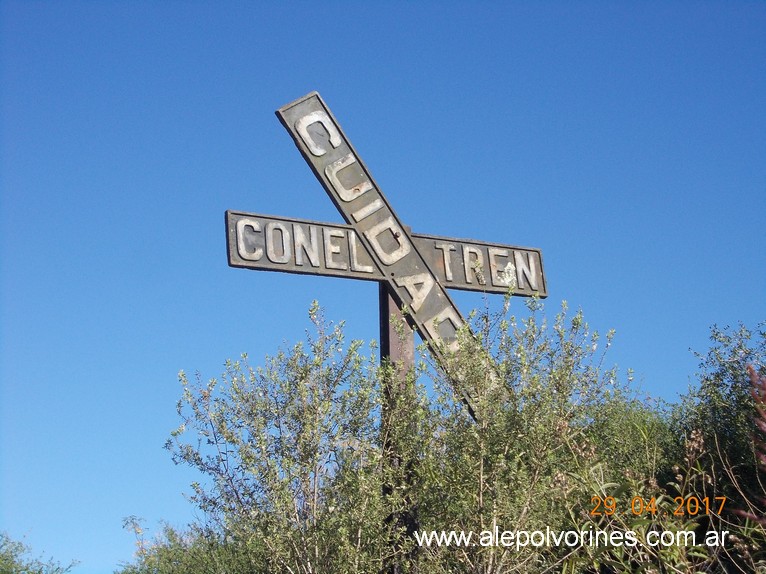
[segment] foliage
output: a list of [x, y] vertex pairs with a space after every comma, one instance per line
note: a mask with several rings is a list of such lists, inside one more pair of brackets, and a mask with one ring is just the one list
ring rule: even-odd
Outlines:
[[[176, 462], [194, 466], [212, 481], [205, 487], [195, 482], [193, 500], [219, 528], [223, 537], [245, 547], [256, 554], [255, 563], [265, 571], [331, 572], [356, 572], [375, 569], [383, 547], [379, 526], [384, 519], [380, 483], [380, 450], [378, 443], [380, 404], [375, 361], [360, 354], [361, 342], [354, 341], [347, 345], [340, 325], [332, 326], [325, 322], [317, 304], [309, 312], [316, 332], [308, 336], [307, 346], [302, 343], [267, 360], [265, 367], [251, 368], [245, 355], [241, 361], [228, 362], [220, 382], [213, 379], [204, 384], [199, 377], [193, 385], [182, 372], [183, 397], [177, 407], [183, 421], [168, 444]], [[186, 429], [194, 429], [199, 439], [196, 444], [182, 442]]]
[[125, 518], [125, 526], [136, 534], [138, 550], [136, 563], [124, 566], [121, 572], [125, 574], [166, 574], [186, 572], [203, 572], [210, 573], [225, 572], [229, 574], [248, 574], [263, 570], [260, 565], [254, 562], [254, 554], [243, 545], [209, 528], [193, 526], [186, 532], [181, 532], [168, 525], [164, 526], [158, 539], [150, 543], [144, 538], [140, 520], [135, 517]]
[[[326, 322], [316, 304], [309, 310], [313, 328], [306, 341], [267, 359], [263, 367], [250, 367], [246, 358], [227, 363], [221, 379], [191, 381], [181, 372], [183, 396], [177, 408], [183, 421], [167, 443], [175, 461], [199, 469], [205, 482], [195, 483], [193, 501], [205, 512], [206, 521], [182, 533], [168, 527], [148, 544], [136, 519], [127, 520], [139, 539], [136, 564], [125, 566], [123, 574], [194, 572], [417, 572], [421, 573], [668, 572], [753, 572], [765, 566], [757, 550], [766, 542], [757, 514], [759, 475], [753, 452], [753, 400], [743, 362], [763, 368], [763, 341], [752, 343], [749, 332], [712, 329], [714, 346], [701, 362], [700, 386], [674, 408], [638, 398], [604, 362], [614, 332], [602, 338], [588, 327], [580, 311], [570, 315], [565, 305], [550, 325], [534, 299], [523, 319], [509, 315], [509, 298], [502, 312], [473, 316], [473, 332], [461, 332], [463, 351], [450, 358], [465, 388], [456, 389], [425, 355], [414, 370], [406, 373], [396, 365], [376, 365], [374, 350], [363, 356], [360, 341], [346, 343], [341, 326]], [[605, 533], [636, 544], [527, 544], [520, 548], [501, 544], [417, 545], [413, 534], [434, 531], [494, 532], [501, 531]], [[723, 530], [731, 535], [724, 545], [650, 545], [650, 537], [661, 532], [690, 531], [701, 537]], [[741, 512], [677, 512], [680, 501], [711, 499], [727, 495], [730, 508], [747, 501]], [[455, 396], [470, 394], [476, 422]], [[491, 355], [475, 352], [477, 339]]]
[[42, 559], [29, 558], [30, 549], [22, 543], [11, 539], [6, 533], [0, 531], [0, 574], [65, 574], [71, 571], [76, 564], [75, 561], [65, 567], [52, 559], [43, 562]]
[[[754, 416], [754, 420], [756, 427], [756, 435], [755, 440], [756, 452], [759, 468], [762, 472], [766, 472], [766, 375], [758, 375], [754, 367], [748, 366], [748, 372], [750, 377], [752, 388], [751, 393], [753, 398], [756, 411]], [[759, 502], [760, 509], [757, 509], [753, 512], [748, 513], [747, 516], [754, 519], [763, 526], [766, 526], [766, 496], [761, 495]]]
[[766, 537], [763, 527], [741, 518], [763, 516], [763, 507], [759, 501], [766, 493], [764, 489], [763, 470], [759, 468], [755, 440], [758, 429], [754, 375], [766, 373], [766, 323], [760, 323], [755, 335], [741, 323], [736, 329], [712, 327], [710, 337], [712, 344], [706, 354], [695, 353], [700, 360], [699, 386], [688, 393], [677, 406], [673, 418], [673, 429], [679, 437], [690, 437], [696, 433], [697, 439], [702, 445], [696, 463], [696, 471], [704, 478], [696, 489], [707, 496], [726, 496], [730, 504], [722, 516], [711, 517], [711, 524], [702, 523], [705, 527], [721, 526], [744, 529], [736, 547], [737, 554], [754, 561], [766, 561]]
[[757, 466], [753, 443], [753, 418], [755, 414], [755, 407], [748, 370], [749, 365], [762, 374], [766, 371], [766, 323], [761, 323], [755, 342], [752, 332], [741, 324], [736, 329], [712, 327], [710, 337], [713, 344], [705, 355], [695, 353], [700, 360], [699, 386], [688, 393], [682, 400], [675, 413], [674, 429], [679, 436], [689, 436], [693, 430], [701, 431], [706, 452], [701, 462], [722, 493], [732, 497], [740, 495], [739, 490], [756, 482]]
[[[700, 360], [699, 386], [691, 390], [672, 410], [668, 419], [671, 440], [664, 442], [666, 461], [658, 467], [657, 480], [647, 480], [638, 473], [619, 483], [605, 485], [605, 491], [625, 502], [655, 500], [657, 512], [634, 516], [628, 514], [587, 518], [583, 523], [613, 531], [636, 532], [642, 542], [653, 531], [694, 531], [699, 545], [692, 547], [679, 544], [652, 548], [642, 543], [633, 548], [623, 546], [618, 551], [587, 552], [588, 557], [578, 556], [573, 562], [609, 568], [613, 572], [635, 571], [641, 568], [661, 572], [766, 572], [766, 534], [763, 521], [763, 476], [755, 459], [757, 411], [754, 404], [760, 395], [750, 388], [755, 365], [763, 372], [766, 346], [762, 327], [755, 341], [749, 330], [740, 324], [736, 330], [711, 328], [712, 347], [705, 355], [697, 354]], [[709, 546], [701, 543], [711, 533], [720, 534], [728, 531], [727, 544]], [[697, 512], [697, 503], [711, 502], [712, 510]]]

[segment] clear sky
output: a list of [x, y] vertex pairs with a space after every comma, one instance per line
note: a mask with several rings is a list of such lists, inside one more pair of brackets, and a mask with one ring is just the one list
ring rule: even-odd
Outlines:
[[[78, 574], [108, 572], [134, 553], [133, 537], [121, 528], [121, 518], [138, 514], [155, 531], [161, 519], [180, 526], [195, 516], [184, 495], [194, 474], [174, 464], [162, 446], [177, 423], [178, 370], [217, 377], [225, 360], [248, 351], [254, 362], [303, 336], [311, 299], [318, 299], [332, 320], [346, 319], [350, 337], [377, 338], [377, 289], [373, 283], [242, 270], [227, 267], [223, 217], [228, 209], [340, 223], [340, 216], [273, 113], [277, 108], [315, 89], [320, 92], [400, 217], [413, 231], [542, 248], [550, 295], [544, 312], [552, 318], [564, 298], [597, 329], [618, 331], [608, 362], [634, 369], [642, 392], [672, 400], [687, 389], [698, 363], [688, 348], [705, 351], [710, 326], [766, 320], [766, 2], [395, 2], [379, 3], [123, 2], [2, 2], [0, 6], [0, 184], [1, 188], [0, 529], [59, 560], [79, 559]], [[478, 294], [454, 296], [463, 313], [483, 303]]]

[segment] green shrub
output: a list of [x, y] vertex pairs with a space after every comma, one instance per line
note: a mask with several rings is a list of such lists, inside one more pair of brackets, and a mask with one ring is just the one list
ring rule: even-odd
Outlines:
[[[492, 357], [471, 351], [451, 357], [473, 399], [477, 423], [455, 396], [455, 387], [426, 355], [406, 377], [391, 365], [377, 366], [374, 347], [364, 356], [360, 342], [345, 342], [341, 325], [328, 324], [315, 304], [309, 312], [314, 329], [306, 341], [267, 359], [262, 367], [250, 367], [246, 359], [227, 363], [223, 376], [206, 382], [181, 375], [183, 394], [178, 409], [182, 422], [167, 444], [176, 462], [199, 469], [203, 481], [193, 484], [193, 500], [205, 513], [205, 522], [182, 533], [168, 528], [150, 544], [140, 535], [137, 562], [122, 569], [123, 574], [194, 572], [416, 572], [420, 573], [669, 572], [753, 572], [762, 567], [763, 525], [734, 511], [735, 501], [752, 500], [759, 476], [753, 453], [752, 397], [739, 370], [747, 362], [763, 367], [763, 337], [754, 347], [743, 329], [734, 334], [713, 329], [714, 346], [703, 360], [699, 387], [674, 408], [638, 398], [613, 369], [602, 367], [614, 333], [602, 338], [590, 329], [579, 312], [569, 316], [565, 304], [551, 325], [546, 322], [538, 301], [530, 301], [530, 312], [522, 320], [503, 312], [473, 317], [473, 334], [466, 331], [459, 336], [477, 338]], [[495, 531], [603, 531], [623, 539], [634, 537], [636, 544], [530, 545], [518, 548], [499, 545], [416, 545], [413, 531], [471, 531], [476, 537]], [[689, 530], [703, 538], [709, 530], [728, 530], [732, 537], [722, 546], [649, 546], [653, 532]], [[715, 500], [715, 496], [727, 496], [726, 513], [677, 512], [680, 499]]]

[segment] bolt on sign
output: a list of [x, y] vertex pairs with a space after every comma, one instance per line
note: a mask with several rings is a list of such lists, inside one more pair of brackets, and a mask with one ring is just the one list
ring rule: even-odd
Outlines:
[[377, 281], [385, 284], [390, 294], [455, 384], [457, 390], [475, 418], [470, 392], [461, 383], [459, 373], [451, 372], [447, 355], [458, 350], [457, 332], [466, 323], [445, 289], [449, 288], [497, 293], [545, 297], [547, 293], [541, 251], [534, 249], [474, 241], [414, 234], [399, 218], [318, 93], [313, 92], [277, 110], [277, 115], [316, 176], [347, 223], [340, 225], [230, 211], [226, 212], [227, 242], [229, 264], [235, 267], [333, 276]]

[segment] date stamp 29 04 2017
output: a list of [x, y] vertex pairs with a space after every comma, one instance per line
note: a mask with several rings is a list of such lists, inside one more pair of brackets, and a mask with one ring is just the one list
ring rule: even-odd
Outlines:
[[678, 496], [673, 498], [672, 508], [663, 509], [658, 507], [655, 497], [647, 499], [637, 496], [631, 499], [629, 507], [621, 508], [616, 498], [611, 496], [592, 496], [590, 516], [610, 516], [616, 514], [630, 514], [637, 516], [648, 514], [653, 515], [694, 516], [703, 515], [720, 515], [723, 511], [727, 499], [725, 496], [707, 497], [700, 498], [694, 495], [686, 497]]

